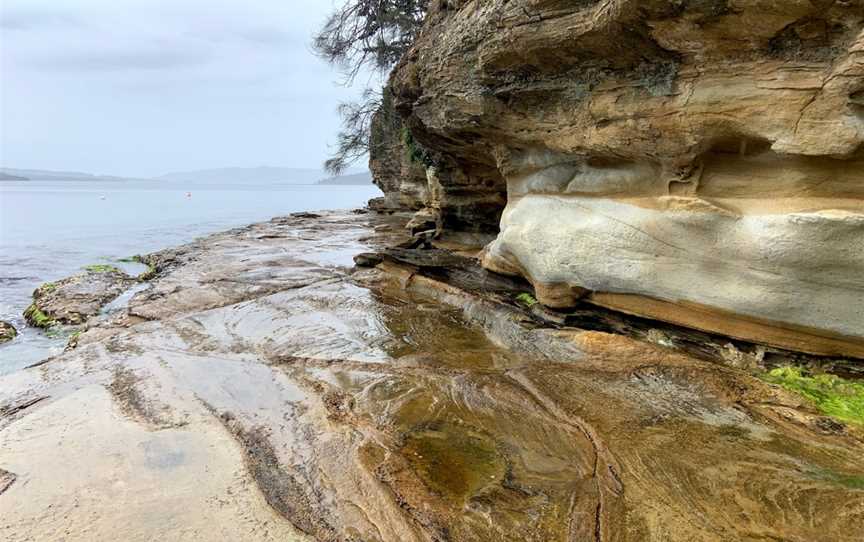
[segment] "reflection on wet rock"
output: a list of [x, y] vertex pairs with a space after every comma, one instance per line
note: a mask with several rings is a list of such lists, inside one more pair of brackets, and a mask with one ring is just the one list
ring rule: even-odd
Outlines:
[[469, 270], [448, 276], [384, 256], [376, 267], [353, 270], [347, 266], [352, 253], [374, 250], [393, 239], [400, 217], [325, 213], [319, 219], [290, 217], [213, 236], [162, 254], [165, 272], [129, 302], [124, 326], [107, 320], [81, 334], [78, 347], [37, 368], [6, 375], [0, 385], [0, 473], [16, 473], [0, 497], [0, 534], [6, 539], [52, 539], [61, 528], [69, 541], [109, 537], [188, 539], [421, 541], [744, 540], [857, 540], [864, 517], [862, 433], [859, 427], [827, 418], [805, 400], [703, 352], [651, 343], [639, 325], [596, 316], [596, 329], [547, 322], [506, 295], [505, 287]]

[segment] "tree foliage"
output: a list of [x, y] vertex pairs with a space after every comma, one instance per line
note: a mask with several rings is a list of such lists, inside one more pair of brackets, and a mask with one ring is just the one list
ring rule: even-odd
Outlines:
[[[430, 0], [348, 0], [329, 16], [324, 25], [314, 37], [313, 47], [320, 56], [343, 71], [346, 77], [346, 83], [352, 83], [364, 69], [374, 73], [383, 74], [393, 67], [412, 44], [422, 24]], [[381, 103], [381, 94], [367, 88], [360, 101], [340, 104], [339, 111], [342, 121], [342, 128], [337, 137], [337, 147], [332, 157], [325, 162], [325, 167], [331, 174], [338, 175], [369, 151], [371, 120]]]
[[313, 48], [327, 61], [342, 68], [351, 82], [364, 67], [383, 73], [391, 68], [414, 41], [427, 11], [429, 0], [348, 0], [330, 15], [324, 25], [314, 38]]
[[371, 125], [373, 117], [381, 105], [381, 94], [368, 88], [363, 94], [361, 100], [356, 102], [348, 102], [340, 104], [338, 111], [342, 121], [342, 127], [338, 133], [336, 150], [330, 158], [325, 161], [324, 166], [327, 171], [333, 175], [338, 175], [345, 171], [350, 165], [367, 154], [370, 148]]

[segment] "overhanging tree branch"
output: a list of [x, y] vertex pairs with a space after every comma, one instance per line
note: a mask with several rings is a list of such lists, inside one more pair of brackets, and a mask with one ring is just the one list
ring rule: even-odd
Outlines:
[[[386, 73], [412, 45], [419, 31], [428, 8], [429, 0], [348, 0], [330, 16], [313, 40], [313, 48], [322, 58], [343, 70], [346, 84], [353, 83], [360, 72], [365, 68], [381, 74]], [[381, 93], [367, 89], [359, 102], [340, 104], [339, 111], [342, 121], [342, 128], [337, 137], [337, 145], [333, 156], [325, 162], [325, 167], [331, 174], [338, 175], [369, 151], [371, 119], [380, 106]]]

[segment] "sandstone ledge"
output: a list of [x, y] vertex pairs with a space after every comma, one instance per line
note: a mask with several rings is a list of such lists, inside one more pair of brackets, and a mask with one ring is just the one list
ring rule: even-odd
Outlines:
[[552, 307], [571, 307], [585, 295], [629, 312], [807, 352], [860, 357], [864, 328], [864, 80], [864, 2], [693, 2], [614, 0], [576, 2], [529, 0], [456, 1], [435, 2], [417, 43], [394, 70], [390, 83], [393, 106], [428, 160], [426, 204], [435, 215], [441, 239], [466, 231], [498, 234], [482, 260], [489, 269], [518, 274], [532, 283], [540, 301]]

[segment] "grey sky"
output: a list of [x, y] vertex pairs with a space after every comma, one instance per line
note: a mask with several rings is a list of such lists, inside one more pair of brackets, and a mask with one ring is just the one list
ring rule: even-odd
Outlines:
[[148, 176], [175, 170], [236, 166], [319, 167], [338, 129], [337, 104], [360, 93], [336, 84], [340, 76], [310, 52], [310, 38], [332, 7], [332, 0], [0, 0], [0, 164], [5, 167], [77, 170], [113, 175]]

